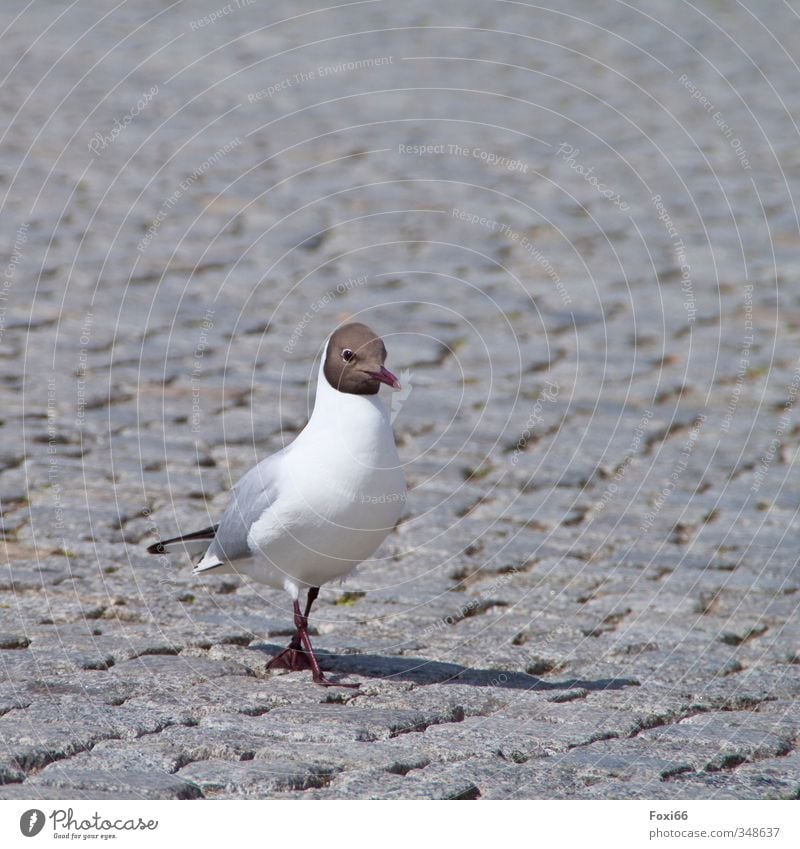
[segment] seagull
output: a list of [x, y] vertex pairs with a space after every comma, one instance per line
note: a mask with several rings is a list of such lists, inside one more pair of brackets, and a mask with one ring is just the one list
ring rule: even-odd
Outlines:
[[[291, 444], [255, 465], [234, 485], [230, 502], [217, 525], [150, 545], [147, 552], [160, 555], [176, 551], [202, 556], [192, 574], [240, 574], [277, 589], [284, 589], [293, 600], [295, 633], [288, 647], [270, 661], [268, 669], [311, 670], [314, 682], [323, 686], [349, 686], [330, 681], [323, 675], [308, 635], [308, 616], [323, 584], [349, 575], [359, 563], [372, 555], [396, 524], [405, 506], [406, 486], [387, 409], [377, 395], [382, 383], [400, 391], [400, 381], [384, 366], [387, 354], [383, 341], [364, 323], [348, 323], [336, 329], [327, 341], [319, 371], [314, 409], [308, 423]], [[301, 611], [299, 597], [307, 590], [305, 609]]]

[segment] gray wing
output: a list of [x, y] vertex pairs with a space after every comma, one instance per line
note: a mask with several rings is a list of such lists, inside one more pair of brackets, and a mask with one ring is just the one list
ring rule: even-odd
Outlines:
[[263, 460], [247, 472], [234, 486], [231, 500], [225, 510], [214, 538], [206, 554], [227, 562], [250, 557], [252, 553], [248, 544], [247, 539], [251, 526], [275, 500], [278, 494], [276, 467], [283, 450]]

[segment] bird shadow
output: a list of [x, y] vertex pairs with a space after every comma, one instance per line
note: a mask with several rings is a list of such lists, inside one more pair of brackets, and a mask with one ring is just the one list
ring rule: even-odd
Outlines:
[[[556, 681], [545, 681], [536, 676], [512, 670], [471, 668], [458, 664], [413, 657], [360, 654], [339, 655], [316, 650], [321, 668], [326, 672], [345, 675], [353, 675], [390, 681], [395, 680], [410, 682], [418, 685], [437, 684], [456, 684], [480, 687], [491, 687], [503, 689], [545, 691], [565, 691], [579, 689], [590, 691], [618, 690], [632, 686], [639, 686], [640, 682], [633, 678], [604, 678], [593, 680], [572, 678]], [[251, 648], [273, 655], [279, 654], [283, 647], [262, 644]]]

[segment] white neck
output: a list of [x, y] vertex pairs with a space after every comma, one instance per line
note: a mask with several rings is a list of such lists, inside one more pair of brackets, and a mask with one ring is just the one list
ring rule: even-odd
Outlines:
[[362, 395], [340, 392], [331, 386], [324, 374], [325, 353], [318, 374], [316, 398], [313, 412], [306, 426], [293, 444], [293, 448], [305, 450], [309, 456], [336, 457], [355, 459], [364, 466], [370, 468], [397, 468], [399, 464], [388, 412], [378, 395]]

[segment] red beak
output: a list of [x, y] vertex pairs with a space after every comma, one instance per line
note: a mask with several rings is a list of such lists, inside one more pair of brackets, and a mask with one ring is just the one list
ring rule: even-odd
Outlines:
[[396, 391], [401, 389], [401, 386], [396, 376], [389, 371], [385, 367], [381, 367], [380, 371], [376, 372], [369, 372], [375, 379], [389, 386]]

